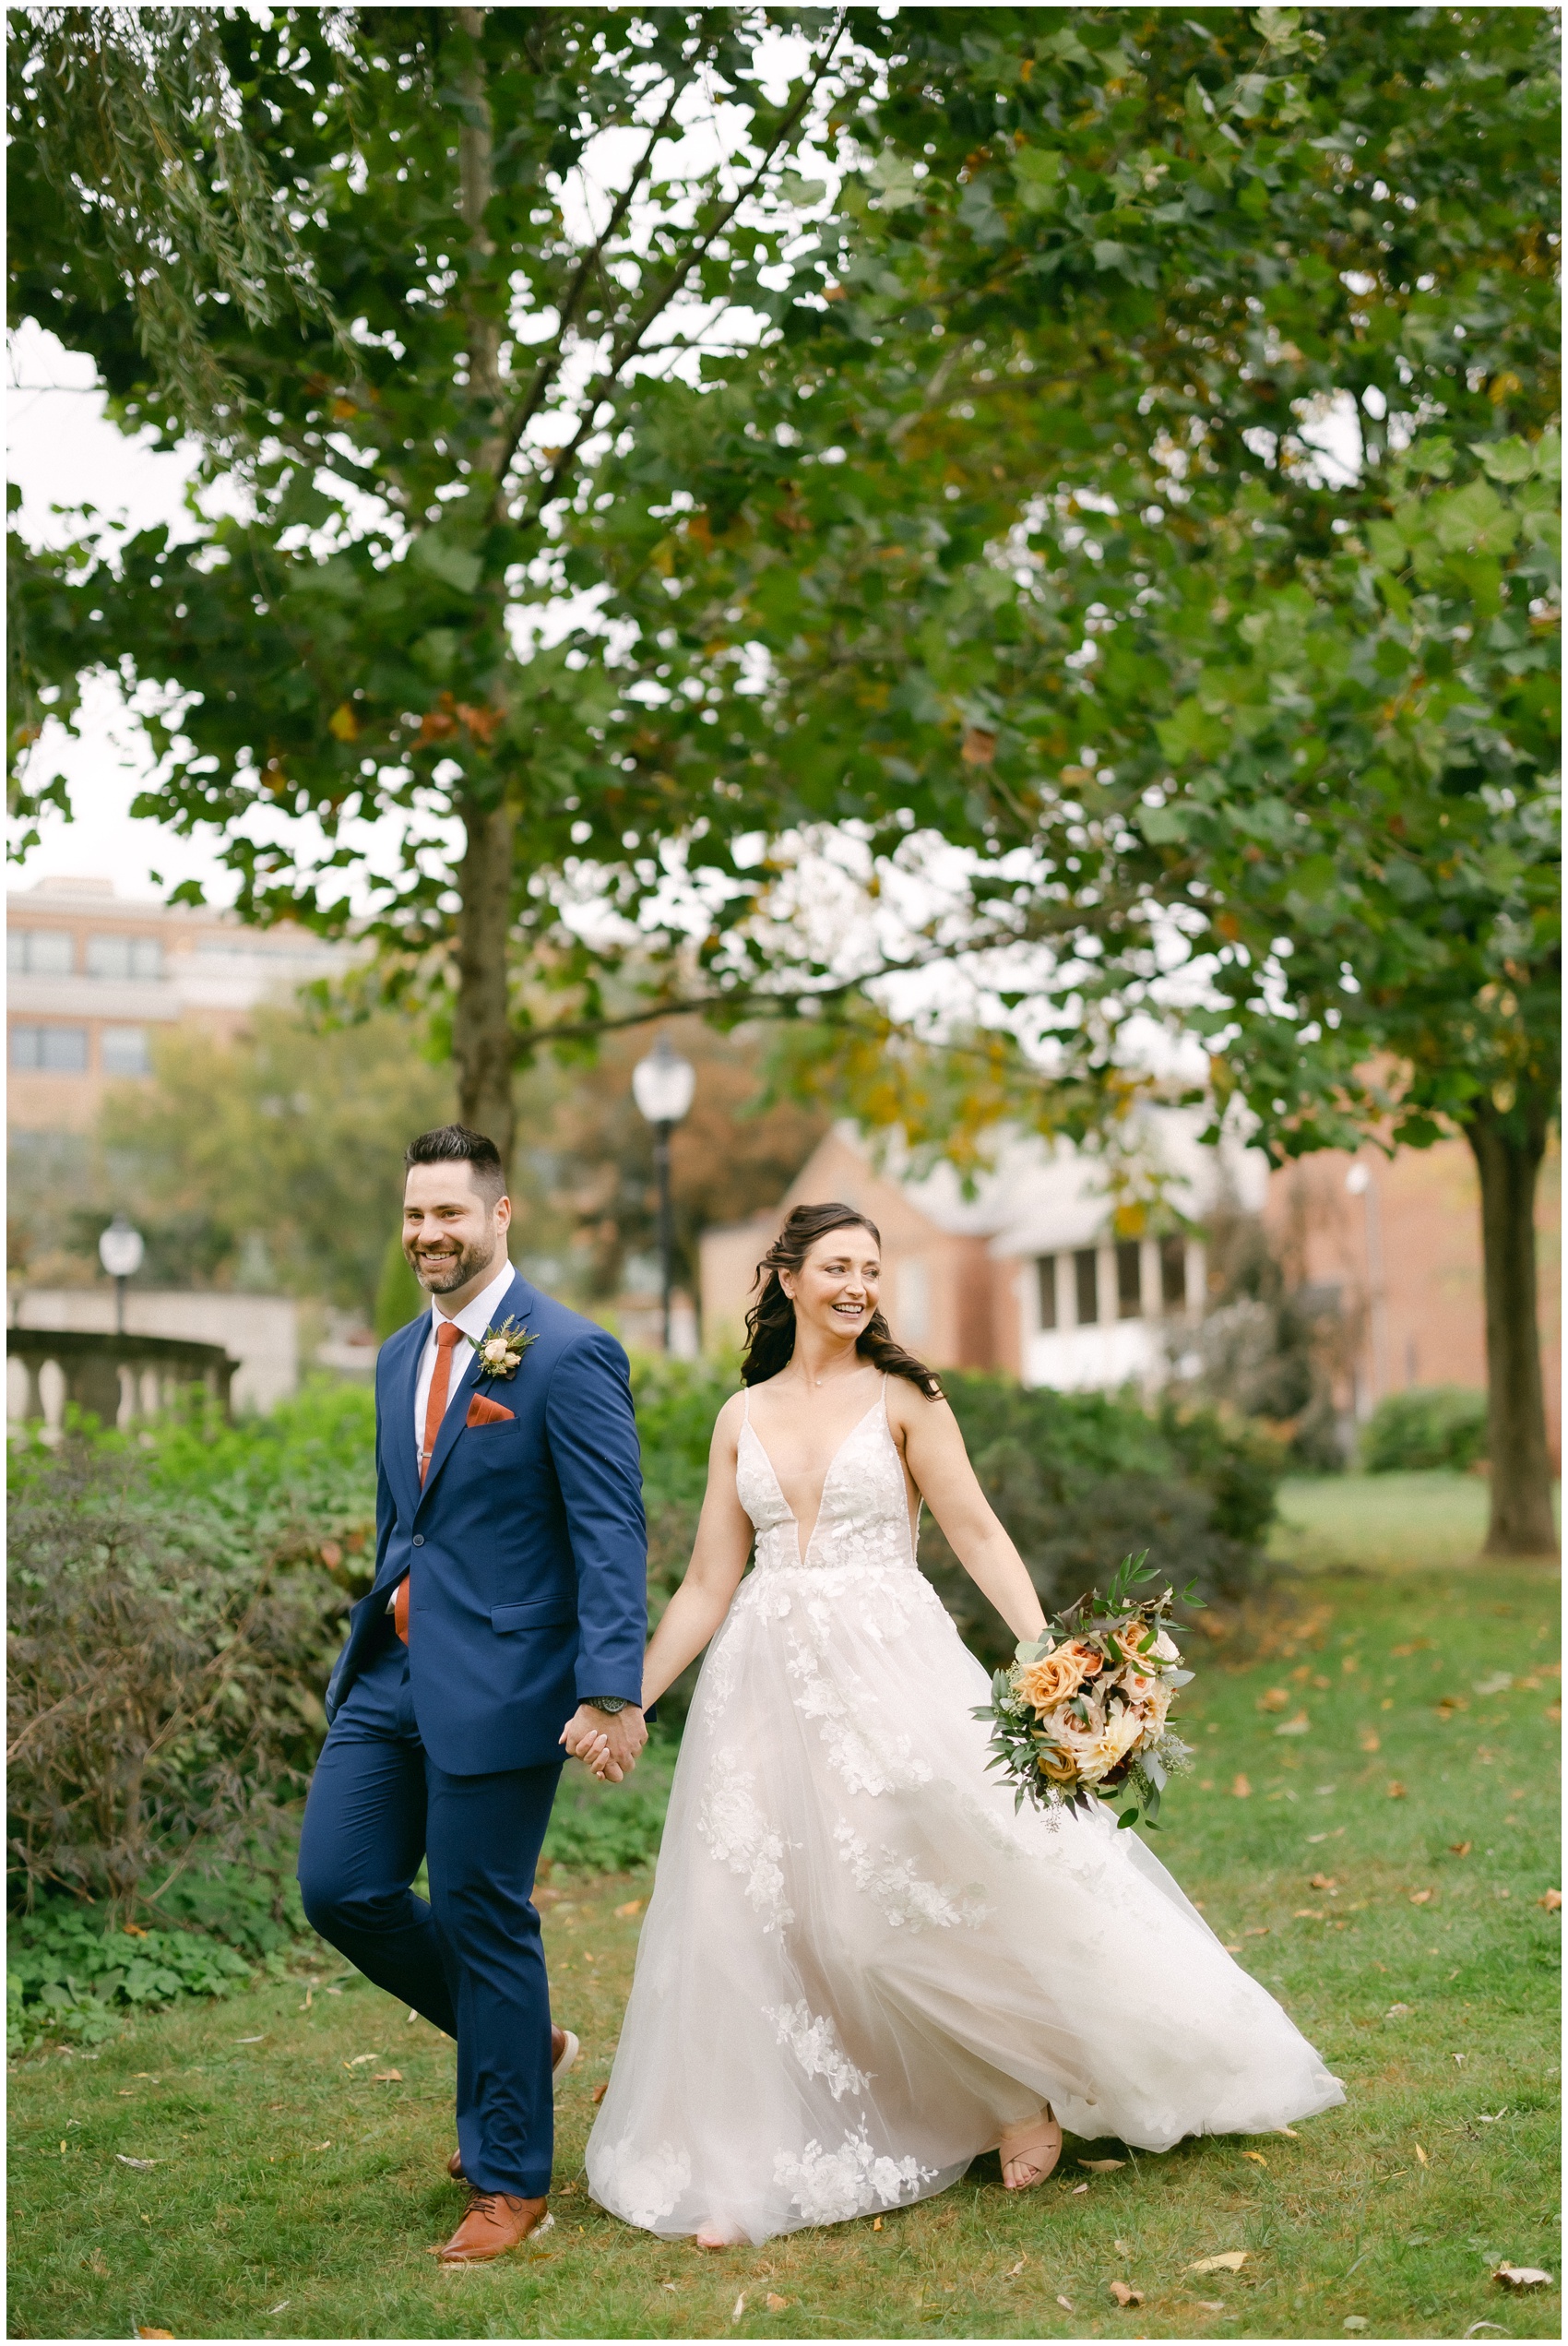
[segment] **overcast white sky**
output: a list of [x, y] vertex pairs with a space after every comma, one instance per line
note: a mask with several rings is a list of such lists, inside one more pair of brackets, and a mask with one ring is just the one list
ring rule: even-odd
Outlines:
[[[34, 543], [67, 538], [50, 508], [91, 504], [107, 516], [125, 515], [139, 527], [178, 518], [188, 468], [183, 459], [133, 444], [104, 419], [90, 358], [66, 351], [54, 338], [25, 324], [9, 341], [6, 408], [8, 475], [23, 492], [23, 528]], [[154, 869], [169, 883], [199, 877], [218, 902], [230, 899], [233, 886], [220, 869], [209, 845], [181, 841], [156, 823], [131, 820], [128, 804], [143, 784], [146, 759], [135, 727], [116, 722], [118, 696], [106, 690], [94, 694], [80, 744], [58, 735], [46, 746], [70, 778], [77, 820], [46, 816], [42, 842], [21, 865], [11, 864], [6, 886], [24, 888], [42, 876], [62, 875], [112, 876], [123, 895], [151, 894]]]

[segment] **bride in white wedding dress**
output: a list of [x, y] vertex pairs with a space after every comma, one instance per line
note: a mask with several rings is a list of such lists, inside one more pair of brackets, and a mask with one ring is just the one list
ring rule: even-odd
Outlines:
[[1340, 2103], [1344, 2090], [1278, 2006], [1232, 1959], [1157, 1858], [1106, 1815], [1043, 1816], [987, 1771], [989, 1682], [915, 1563], [922, 1496], [964, 1566], [1021, 1640], [1039, 1636], [1042, 1609], [1022, 1561], [982, 1495], [934, 1375], [896, 1344], [877, 1309], [878, 1233], [846, 1206], [797, 1208], [764, 1262], [742, 1393], [726, 1404], [715, 1427], [705, 1505], [689, 1569], [647, 1649], [646, 1706], [711, 1641], [687, 1722], [619, 2050], [585, 2162], [593, 2197], [633, 2225], [716, 2247], [887, 2209], [944, 2189], [980, 2152], [998, 2147], [1010, 2189], [1041, 2182], [1059, 2156], [1062, 2127], [1159, 2152], [1189, 2134], [1265, 2132]]

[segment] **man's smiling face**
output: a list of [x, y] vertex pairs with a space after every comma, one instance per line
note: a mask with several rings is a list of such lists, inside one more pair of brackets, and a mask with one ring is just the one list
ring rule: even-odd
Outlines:
[[404, 1252], [422, 1288], [433, 1294], [450, 1299], [457, 1308], [493, 1274], [502, 1253], [510, 1219], [510, 1201], [504, 1195], [493, 1203], [475, 1180], [473, 1166], [464, 1160], [410, 1166], [407, 1173], [402, 1233]]

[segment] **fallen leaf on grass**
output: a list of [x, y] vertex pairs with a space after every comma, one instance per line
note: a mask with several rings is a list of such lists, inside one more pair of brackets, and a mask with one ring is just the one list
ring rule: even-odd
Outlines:
[[1413, 1905], [1420, 1906], [1431, 1901], [1435, 1893], [1429, 1888], [1409, 1892], [1409, 1902]]
[[1494, 2269], [1493, 2278], [1512, 2288], [1524, 2289], [1553, 2285], [1550, 2274], [1540, 2268], [1522, 2268], [1504, 2262]]
[[1397, 1780], [1392, 1780], [1386, 1788], [1386, 1796], [1390, 1799], [1401, 1799], [1408, 1796], [1407, 1790], [1403, 1783]]
[[1419, 2144], [1415, 2144], [1415, 2154], [1420, 2164], [1424, 2168], [1430, 2163], [1426, 2150]]
[[740, 2320], [744, 2314], [746, 2304], [746, 2298], [743, 2292], [737, 2298], [733, 2306], [731, 2318], [732, 2322]]
[[1058, 2293], [1055, 2302], [1070, 2314], [1075, 2310], [1073, 2304], [1064, 2295]]
[[1449, 1845], [1450, 1853], [1462, 1858], [1467, 1856], [1471, 1852], [1473, 1845], [1471, 1841], [1467, 1840]]
[[1345, 2331], [1355, 2333], [1367, 2329], [1369, 2326], [1367, 2318], [1360, 2316], [1352, 2316], [1345, 2318], [1341, 2326]]
[[1408, 2016], [1412, 2008], [1408, 2003], [1396, 2002], [1388, 2008], [1385, 2017], [1391, 2019]]
[[286, 2300], [279, 2302], [273, 2306], [266, 2309], [267, 2316], [275, 2316], [287, 2309], [292, 2301]]
[[1304, 1735], [1311, 1732], [1311, 1721], [1308, 1715], [1303, 1711], [1275, 1727], [1274, 1733], [1277, 1737], [1296, 1736]]
[[151, 2171], [159, 2162], [153, 2160], [135, 2158], [123, 2154], [114, 2154], [118, 2162], [137, 2171]]
[[1252, 1787], [1249, 1780], [1245, 1774], [1239, 1773], [1234, 1779], [1230, 1787], [1231, 1796], [1238, 1798], [1249, 1798], [1252, 1793]]
[[1269, 1926], [1250, 1926], [1243, 1931], [1243, 1938], [1256, 1938], [1270, 1935]]
[[1024, 2271], [1028, 2260], [1026, 2257], [1019, 2259], [1007, 2272], [1003, 2278], [1009, 2281], [1016, 2277]]
[[608, 2079], [597, 2085], [594, 2089], [591, 2099], [595, 2105], [601, 2103], [607, 2092], [608, 2087]]
[[1257, 1709], [1267, 1711], [1281, 1711], [1288, 1708], [1289, 1700], [1289, 1690], [1281, 1685], [1268, 1688], [1258, 1699]]
[[1324, 1910], [1301, 1909], [1293, 1911], [1292, 1919], [1302, 1919], [1322, 1920], [1326, 1919]]
[[616, 1917], [623, 1919], [633, 1917], [642, 1911], [644, 1900], [640, 1899], [635, 1899], [617, 1907], [614, 1911]]
[[1336, 1889], [1338, 1886], [1337, 1879], [1320, 1871], [1312, 1876], [1309, 1883], [1310, 1888], [1317, 1890], [1329, 1891]]
[[1264, 2155], [1254, 2150], [1246, 2150], [1241, 2153], [1242, 2157], [1266, 2168], [1268, 2162]]
[[1079, 2196], [1087, 2192], [1091, 2187], [1087, 2182], [1075, 2187], [1069, 2196]]
[[380, 2057], [378, 2052], [370, 2052], [344, 2061], [342, 2065], [345, 2069], [351, 2070]]
[[1198, 2299], [1194, 2301], [1202, 2309], [1213, 2312], [1218, 2312], [1226, 2310], [1225, 2301], [1213, 2301]]
[[1561, 1891], [1555, 1888], [1550, 1888], [1537, 1901], [1538, 1905], [1550, 1911], [1559, 1911], [1562, 1904], [1562, 1897]]
[[1294, 2140], [1301, 2139], [1297, 2130], [1288, 2126], [1282, 2126], [1276, 2131]]
[[236, 2044], [243, 2045], [255, 2044], [266, 2041], [265, 2033], [233, 2041]]
[[1232, 2272], [1239, 2271], [1246, 2260], [1248, 2252], [1239, 2250], [1223, 2252], [1191, 2264], [1186, 2269], [1189, 2272], [1203, 2273], [1224, 2270]]
[[1233, 1955], [1240, 1954], [1242, 1950], [1240, 1943], [1222, 1942], [1225, 1951]]
[[1508, 2114], [1507, 2106], [1493, 2114], [1477, 2113], [1478, 2122], [1490, 2124], [1498, 2122]]
[[1376, 1754], [1381, 1749], [1381, 1739], [1376, 1731], [1369, 1728], [1361, 1731], [1358, 1737], [1359, 1747], [1364, 1754]]
[[137, 2331], [137, 2338], [143, 2340], [172, 2340], [176, 2334], [162, 2328], [142, 2325]]
[[1117, 2254], [1129, 2259], [1134, 2253], [1130, 2244], [1119, 2238], [1113, 2241], [1113, 2246]]
[[1110, 2292], [1122, 2307], [1140, 2305], [1144, 2303], [1144, 2292], [1117, 2279], [1109, 2284]]
[[765, 2300], [766, 2309], [771, 2313], [780, 2313], [789, 2308], [792, 2301], [787, 2297], [769, 2290]]
[[1097, 2173], [1108, 2173], [1123, 2168], [1127, 2162], [1121, 2159], [1104, 2159], [1097, 2160], [1080, 2159], [1075, 2162], [1085, 2170]]
[[881, 2232], [884, 2228], [884, 2220], [879, 2216], [873, 2220], [872, 2228], [873, 2232]]
[[372, 2081], [378, 2082], [403, 2082], [402, 2074], [395, 2068], [374, 2073]]
[[1474, 1693], [1485, 1697], [1491, 1697], [1508, 1690], [1514, 1684], [1512, 1673], [1492, 1673], [1483, 1679], [1472, 1682]]

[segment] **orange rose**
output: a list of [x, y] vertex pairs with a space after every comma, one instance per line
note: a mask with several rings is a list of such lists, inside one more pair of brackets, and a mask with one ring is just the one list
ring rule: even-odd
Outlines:
[[1084, 1683], [1086, 1673], [1070, 1647], [1048, 1654], [1030, 1663], [1019, 1665], [1014, 1673], [1014, 1685], [1020, 1697], [1039, 1712], [1072, 1697]]

